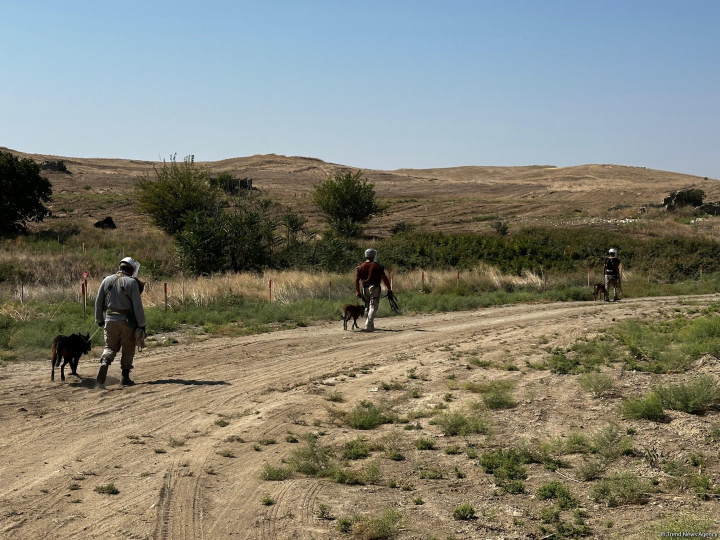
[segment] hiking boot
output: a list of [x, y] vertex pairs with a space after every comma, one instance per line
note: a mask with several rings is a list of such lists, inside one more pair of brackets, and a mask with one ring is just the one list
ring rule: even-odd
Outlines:
[[108, 365], [104, 363], [100, 365], [100, 368], [98, 372], [96, 380], [99, 385], [104, 385], [106, 378], [108, 369]]
[[121, 385], [126, 386], [131, 386], [135, 384], [130, 378], [130, 369], [122, 369], [121, 376]]

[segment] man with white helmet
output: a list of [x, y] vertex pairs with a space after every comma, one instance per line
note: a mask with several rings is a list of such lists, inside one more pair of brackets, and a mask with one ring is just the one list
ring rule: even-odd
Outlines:
[[146, 321], [141, 296], [144, 284], [136, 278], [141, 264], [127, 256], [120, 262], [119, 271], [106, 277], [100, 285], [95, 304], [95, 321], [100, 326], [104, 326], [105, 348], [100, 359], [100, 367], [97, 377], [97, 385], [104, 386], [108, 368], [117, 354], [121, 350], [121, 384], [127, 386], [135, 384], [130, 378], [130, 372], [133, 368], [133, 361], [136, 343], [136, 329], [143, 330], [139, 335], [144, 335]]
[[366, 305], [366, 320], [364, 328], [365, 331], [374, 331], [374, 320], [379, 304], [381, 292], [381, 283], [384, 283], [389, 293], [392, 293], [390, 282], [385, 273], [384, 267], [375, 261], [377, 257], [377, 251], [373, 249], [367, 249], [364, 254], [366, 259], [361, 265], [357, 267], [355, 282], [356, 294], [358, 298], [362, 298]]
[[614, 290], [614, 294], [613, 301], [619, 301], [619, 293], [621, 290], [621, 284], [622, 266], [620, 260], [617, 256], [617, 250], [614, 248], [610, 248], [606, 260], [605, 260], [603, 272], [605, 277], [605, 301], [609, 301], [610, 287], [612, 286]]

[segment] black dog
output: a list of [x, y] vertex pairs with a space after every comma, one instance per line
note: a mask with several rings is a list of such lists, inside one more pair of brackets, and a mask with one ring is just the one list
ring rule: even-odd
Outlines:
[[56, 366], [60, 366], [60, 359], [64, 360], [60, 368], [61, 380], [65, 381], [64, 368], [69, 361], [72, 374], [77, 376], [77, 366], [81, 356], [90, 352], [91, 348], [91, 341], [89, 333], [84, 336], [80, 334], [73, 334], [69, 336], [59, 335], [54, 339], [51, 349], [51, 364], [52, 368], [51, 375], [51, 380], [54, 380]]

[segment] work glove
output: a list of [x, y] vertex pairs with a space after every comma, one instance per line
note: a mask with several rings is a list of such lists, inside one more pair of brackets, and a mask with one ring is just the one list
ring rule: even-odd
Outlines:
[[97, 324], [99, 327], [103, 327], [105, 323], [104, 321], [98, 321]]
[[357, 298], [362, 298], [362, 294], [359, 292], [356, 293]]

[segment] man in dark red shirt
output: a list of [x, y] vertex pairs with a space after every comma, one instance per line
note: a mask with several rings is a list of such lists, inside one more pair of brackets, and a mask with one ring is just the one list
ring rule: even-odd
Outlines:
[[365, 331], [374, 331], [374, 318], [378, 309], [381, 292], [381, 283], [384, 283], [388, 291], [391, 292], [391, 287], [390, 282], [385, 273], [384, 267], [375, 261], [377, 254], [376, 250], [368, 248], [365, 252], [365, 262], [358, 266], [356, 272], [355, 285], [357, 297], [363, 299], [366, 305], [366, 314], [367, 316], [364, 328]]

